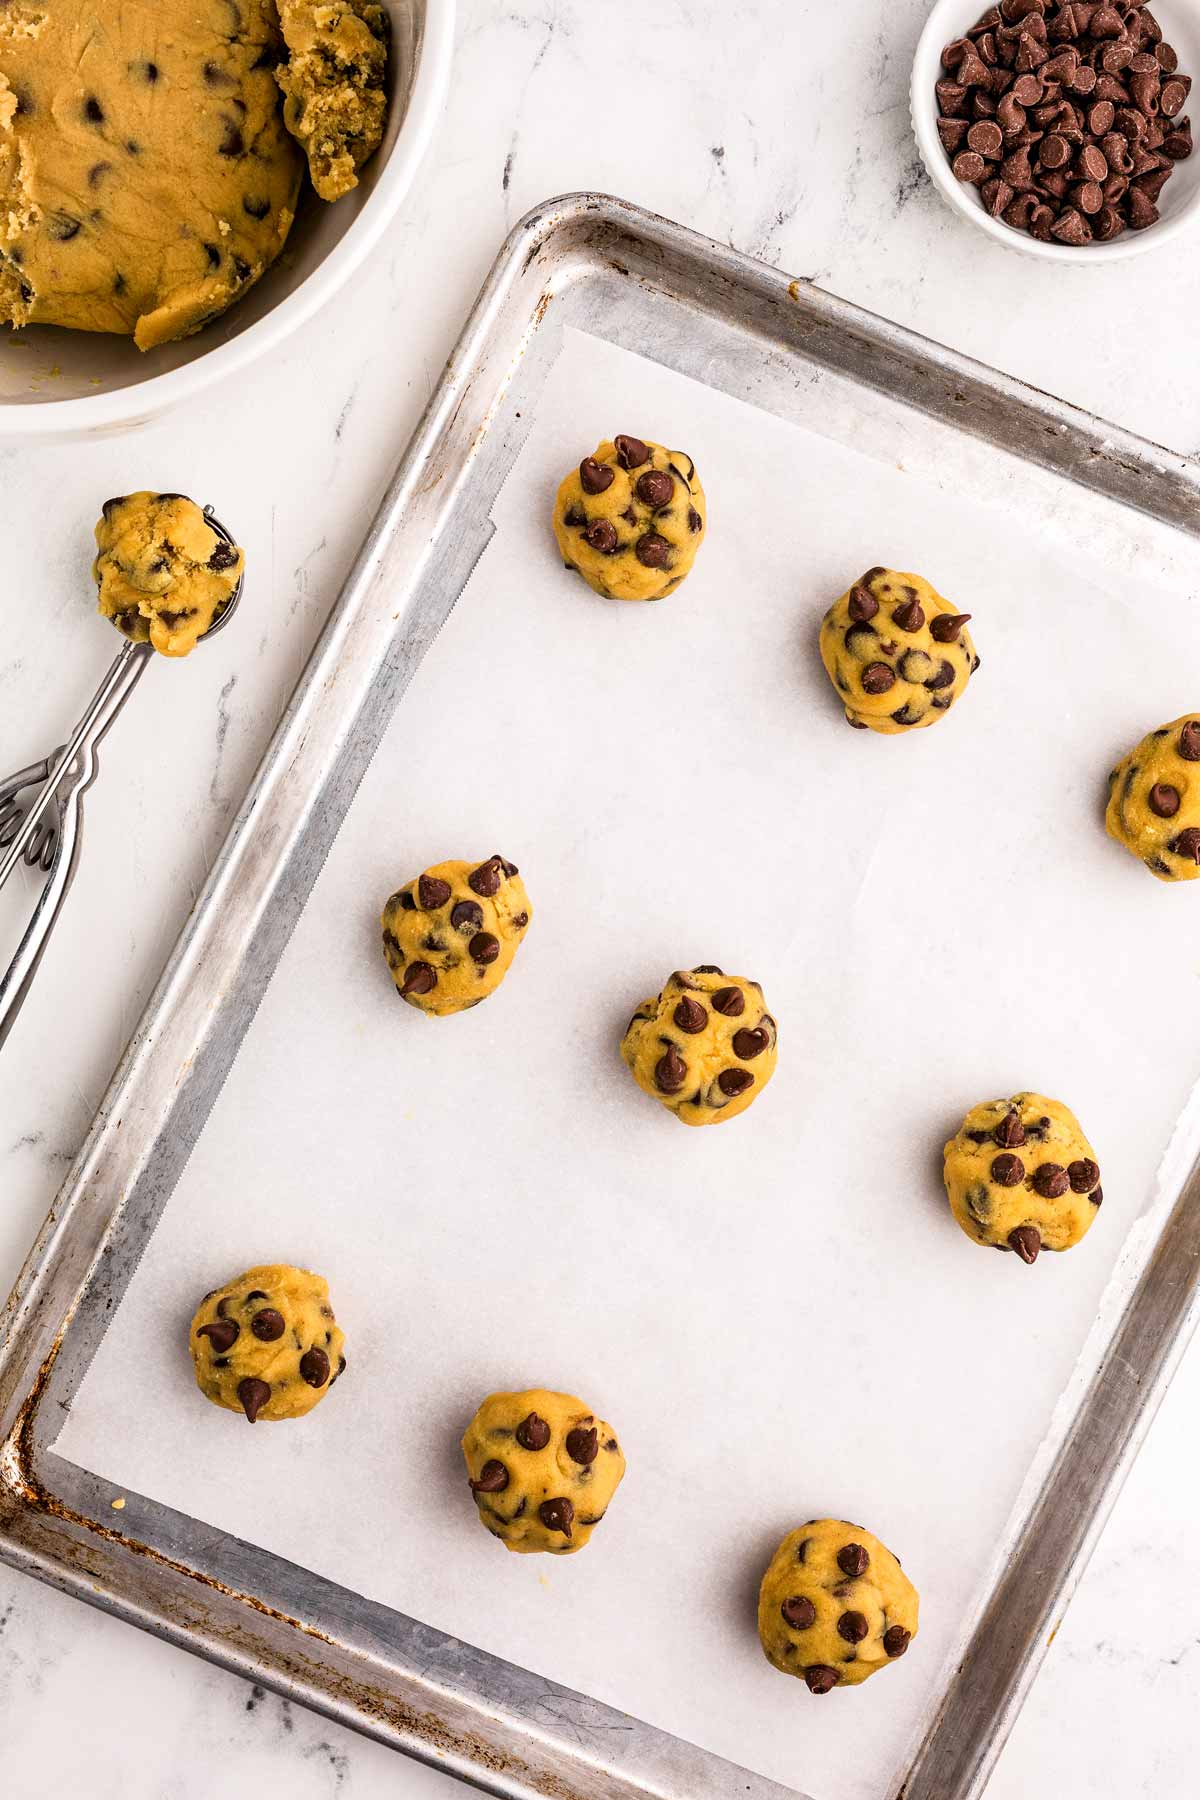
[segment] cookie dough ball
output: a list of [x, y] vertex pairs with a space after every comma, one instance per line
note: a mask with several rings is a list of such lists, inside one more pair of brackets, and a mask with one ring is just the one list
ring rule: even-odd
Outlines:
[[531, 918], [531, 905], [516, 865], [495, 854], [482, 862], [450, 861], [434, 866], [389, 896], [382, 913], [383, 952], [400, 996], [421, 1011], [436, 1016], [452, 1015], [479, 1004], [499, 987], [511, 964]]
[[837, 1686], [859, 1684], [904, 1654], [918, 1629], [918, 1595], [896, 1558], [873, 1534], [840, 1520], [814, 1520], [786, 1536], [762, 1578], [757, 1624], [764, 1653], [776, 1669], [804, 1680], [811, 1693], [823, 1696]]
[[1023, 1093], [978, 1105], [967, 1116], [958, 1133], [944, 1147], [944, 1180], [952, 1211], [962, 1230], [978, 1244], [1016, 1252], [1024, 1263], [1033, 1264], [1042, 1248], [1062, 1252], [1079, 1243], [1091, 1227], [1103, 1199], [1098, 1162], [1075, 1116], [1065, 1105], [1037, 1093]]
[[243, 1413], [251, 1423], [301, 1417], [316, 1406], [346, 1367], [343, 1333], [336, 1324], [325, 1279], [311, 1272], [283, 1264], [254, 1267], [203, 1298], [191, 1323], [190, 1342], [197, 1383], [206, 1397], [219, 1406]]
[[245, 293], [280, 254], [293, 221], [304, 158], [285, 128], [273, 68], [283, 49], [273, 0], [158, 0], [154, 5], [96, 5], [95, 0], [41, 0], [41, 4], [0, 6], [0, 320], [19, 327], [33, 322], [131, 336], [143, 351], [194, 332]]
[[284, 97], [283, 116], [288, 130], [305, 152], [314, 189], [322, 200], [332, 202], [357, 185], [357, 171], [381, 143], [387, 106], [384, 84], [388, 47], [388, 16], [384, 6], [365, 0], [278, 0], [280, 22], [289, 55], [275, 73]]
[[1189, 714], [1149, 734], [1110, 774], [1106, 822], [1108, 832], [1162, 881], [1193, 880], [1200, 876], [1200, 716]]
[[561, 483], [555, 504], [554, 531], [564, 562], [602, 596], [635, 601], [655, 601], [674, 591], [688, 575], [704, 537], [707, 515], [705, 495], [689, 455], [624, 434], [612, 442], [606, 441]]
[[107, 501], [94, 533], [99, 550], [92, 569], [99, 591], [99, 609], [130, 641], [149, 642], [156, 651], [171, 657], [187, 656], [231, 599], [244, 572], [244, 553], [215, 532], [196, 503], [182, 495], [142, 491]]
[[481, 1522], [513, 1552], [567, 1555], [582, 1549], [605, 1513], [625, 1472], [625, 1461], [613, 1429], [573, 1396], [541, 1390], [494, 1394], [482, 1403], [463, 1436], [462, 1449]]
[[661, 993], [643, 1002], [631, 1019], [620, 1049], [638, 1084], [687, 1125], [702, 1126], [731, 1119], [748, 1108], [771, 1080], [777, 1062], [777, 1026], [765, 1007], [762, 990], [758, 982], [725, 975], [716, 965], [705, 965], [672, 974]]
[[826, 613], [819, 634], [822, 660], [843, 704], [850, 725], [890, 735], [937, 723], [960, 697], [979, 662], [966, 624], [972, 615], [957, 612], [922, 577], [877, 566], [867, 571]]

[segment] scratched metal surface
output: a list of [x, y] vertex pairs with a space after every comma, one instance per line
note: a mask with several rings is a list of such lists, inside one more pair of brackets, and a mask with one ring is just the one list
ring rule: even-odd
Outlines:
[[[520, 448], [565, 325], [618, 331], [676, 368], [788, 418], [804, 378], [819, 372], [858, 384], [866, 418], [881, 402], [915, 408], [953, 436], [952, 455], [1017, 458], [1087, 488], [1100, 513], [1133, 506], [1153, 528], [1200, 536], [1200, 471], [1195, 463], [1129, 436], [771, 269], [618, 201], [586, 195], [546, 204], [517, 227], [498, 260], [98, 1115], [0, 1321], [0, 1556], [67, 1590], [494, 1793], [510, 1797], [798, 1800], [795, 1793], [155, 1503], [138, 1502], [153, 1529], [134, 1541], [108, 1507], [111, 1487], [53, 1453], [58, 1418], [74, 1392], [194, 1144], [380, 737], [490, 536], [490, 507]], [[892, 1800], [968, 1800], [980, 1791], [1198, 1315], [1200, 1171], [1183, 1169], [1157, 1229], [1129, 1255], [1023, 1505], [960, 1664]]]

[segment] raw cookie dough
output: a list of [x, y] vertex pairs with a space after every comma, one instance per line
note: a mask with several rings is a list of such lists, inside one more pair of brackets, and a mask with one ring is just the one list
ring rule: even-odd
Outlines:
[[447, 1016], [475, 1006], [500, 987], [531, 918], [531, 905], [516, 866], [495, 854], [483, 862], [449, 861], [433, 867], [389, 896], [381, 919], [384, 955], [398, 991], [407, 1002], [430, 1015]]
[[229, 602], [244, 572], [244, 554], [213, 530], [199, 507], [184, 495], [141, 492], [108, 500], [94, 532], [99, 550], [92, 569], [99, 588], [99, 611], [133, 642], [149, 642], [156, 651], [173, 658], [187, 655]]
[[1064, 1251], [1080, 1242], [1092, 1225], [1103, 1199], [1099, 1166], [1075, 1115], [1063, 1104], [1036, 1093], [1021, 1093], [974, 1107], [944, 1150], [944, 1181], [952, 1210], [963, 1231], [979, 1244], [1016, 1252], [1025, 1263], [1033, 1264], [1041, 1249]]
[[965, 626], [971, 615], [958, 613], [922, 577], [877, 566], [867, 571], [825, 614], [820, 631], [821, 658], [844, 706], [846, 719], [853, 726], [890, 735], [937, 723], [959, 698], [980, 662]]
[[1106, 823], [1108, 831], [1162, 881], [1193, 880], [1200, 876], [1200, 714], [1187, 715], [1151, 733], [1110, 773]]
[[133, 336], [141, 350], [193, 333], [243, 294], [278, 256], [292, 224], [304, 159], [285, 128], [273, 67], [283, 52], [273, 0], [157, 0], [153, 6], [112, 0], [11, 0], [0, 8], [0, 322], [40, 323]]
[[203, 1298], [190, 1325], [190, 1343], [197, 1382], [203, 1393], [217, 1405], [243, 1413], [250, 1422], [301, 1417], [316, 1406], [346, 1367], [343, 1334], [336, 1323], [323, 1277], [285, 1264], [254, 1267]]
[[621, 434], [612, 442], [606, 441], [566, 477], [559, 488], [554, 511], [554, 530], [562, 558], [600, 595], [626, 600], [655, 601], [672, 592], [688, 575], [704, 537], [707, 515], [704, 491], [688, 454]]
[[894, 1555], [871, 1533], [841, 1520], [814, 1520], [786, 1536], [764, 1574], [759, 1596], [758, 1629], [764, 1653], [777, 1670], [803, 1679], [811, 1692], [820, 1696], [840, 1685], [859, 1684], [904, 1654], [918, 1629], [918, 1594]]
[[625, 1460], [612, 1428], [573, 1396], [541, 1390], [494, 1394], [482, 1403], [463, 1436], [462, 1449], [481, 1522], [513, 1552], [566, 1555], [582, 1549], [603, 1517], [625, 1472]]
[[357, 171], [381, 143], [387, 103], [384, 87], [388, 39], [388, 17], [384, 7], [369, 0], [335, 0], [314, 4], [309, 0], [278, 0], [279, 18], [290, 57], [275, 73], [284, 97], [283, 116], [288, 130], [306, 153], [313, 186], [321, 199], [331, 203], [357, 185]]
[[725, 1121], [746, 1110], [771, 1079], [777, 1062], [777, 1027], [764, 1005], [762, 989], [757, 982], [728, 976], [712, 964], [672, 974], [661, 993], [643, 1002], [631, 1020], [621, 1044], [621, 1053], [639, 1086], [662, 1103], [684, 1123], [695, 1126]]

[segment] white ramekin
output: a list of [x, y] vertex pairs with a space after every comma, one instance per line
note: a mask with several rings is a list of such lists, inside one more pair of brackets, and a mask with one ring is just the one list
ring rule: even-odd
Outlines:
[[[942, 78], [941, 53], [946, 45], [963, 36], [988, 9], [988, 0], [936, 0], [917, 46], [911, 86], [911, 117], [920, 152], [934, 185], [953, 210], [1004, 246], [1046, 260], [1079, 264], [1124, 259], [1158, 248], [1188, 232], [1200, 217], [1200, 128], [1194, 156], [1179, 164], [1160, 197], [1160, 221], [1142, 232], [1126, 231], [1113, 241], [1077, 247], [1042, 242], [988, 215], [976, 188], [957, 179], [938, 135], [935, 83]], [[1166, 39], [1178, 50], [1181, 70], [1194, 76], [1197, 83], [1183, 116], [1188, 116], [1193, 100], [1200, 110], [1200, 11], [1192, 0], [1152, 0], [1152, 8]]]
[[448, 90], [455, 20], [455, 0], [383, 0], [393, 15], [397, 46], [416, 45], [400, 72], [393, 69], [391, 118], [384, 143], [363, 171], [357, 189], [328, 208], [313, 200], [303, 207], [281, 259], [229, 313], [197, 336], [143, 355], [128, 339], [36, 326], [16, 335], [0, 331], [0, 439], [58, 439], [123, 431], [144, 423], [216, 381], [271, 352], [339, 290], [382, 237], [403, 202], [426, 151]]

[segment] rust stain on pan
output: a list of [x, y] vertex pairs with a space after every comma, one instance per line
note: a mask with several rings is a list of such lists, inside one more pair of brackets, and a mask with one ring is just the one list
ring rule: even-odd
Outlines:
[[[385, 1690], [349, 1680], [302, 1653], [275, 1652], [264, 1673], [273, 1673], [342, 1702], [362, 1715], [446, 1754], [452, 1754], [492, 1772], [517, 1775], [547, 1800], [587, 1800], [580, 1790], [550, 1772], [533, 1769], [514, 1753], [504, 1754], [475, 1735], [454, 1730], [435, 1712], [415, 1709]], [[7, 1462], [22, 1504], [75, 1525], [101, 1543], [148, 1560], [205, 1590], [242, 1604], [258, 1614], [335, 1650], [343, 1648], [336, 1640], [306, 1622], [273, 1607], [256, 1596], [227, 1585], [102, 1522], [77, 1512], [48, 1490], [33, 1472], [33, 1429], [39, 1405], [66, 1331], [65, 1322], [39, 1369], [32, 1388], [22, 1404], [9, 1440], [13, 1453]], [[92, 1575], [96, 1554], [86, 1545], [61, 1545], [60, 1556]], [[163, 1615], [193, 1630], [196, 1624], [186, 1605], [164, 1601]], [[207, 1630], [233, 1644], [239, 1634], [239, 1628], [221, 1630], [210, 1618]], [[5, 1509], [0, 1495], [0, 1518]]]

